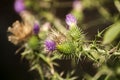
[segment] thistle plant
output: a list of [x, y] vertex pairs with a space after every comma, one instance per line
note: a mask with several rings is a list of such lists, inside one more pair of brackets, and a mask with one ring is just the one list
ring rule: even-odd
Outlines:
[[[112, 36], [112, 40], [107, 39], [111, 34], [109, 31], [112, 31], [112, 29], [116, 30], [119, 29], [119, 23], [115, 23], [111, 26], [116, 26], [117, 24], [117, 28], [111, 27], [100, 32], [95, 36], [95, 40], [90, 41], [92, 40], [87, 39], [86, 34], [83, 29], [79, 24], [82, 23], [83, 14], [82, 10], [88, 8], [88, 6], [84, 6], [85, 2], [83, 1], [75, 0], [73, 3], [73, 7], [72, 11], [65, 16], [63, 21], [56, 16], [55, 15], [53, 10], [56, 10], [56, 7], [59, 7], [60, 4], [63, 4], [56, 1], [58, 0], [43, 0], [39, 1], [35, 0], [36, 1], [30, 0], [20, 0], [16, 0], [15, 5], [15, 9], [20, 15], [22, 19], [22, 21], [17, 21], [13, 23], [13, 26], [8, 28], [8, 32], [12, 33], [12, 34], [8, 36], [9, 41], [16, 45], [20, 45], [25, 50], [21, 53], [21, 57], [27, 59], [29, 62], [30, 70], [35, 70], [37, 74], [38, 72], [39, 78], [36, 80], [84, 80], [82, 79], [89, 80], [110, 80], [110, 78], [112, 78], [116, 80], [118, 80], [117, 75], [120, 75], [119, 67], [120, 68], [119, 63], [120, 62], [118, 62], [114, 68], [112, 68], [109, 65], [112, 63], [108, 62], [114, 59], [113, 62], [117, 59], [119, 61], [120, 49], [119, 50], [120, 44], [120, 43], [114, 44], [115, 47], [110, 46], [109, 43], [113, 41], [114, 41], [115, 38], [120, 32], [120, 30], [119, 30], [115, 33], [115, 37], [113, 37]], [[90, 64], [98, 69], [95, 70], [97, 70], [95, 74], [94, 75], [90, 75], [89, 73], [83, 71], [79, 72], [82, 75], [76, 74], [78, 68], [76, 69], [75, 69], [79, 64], [80, 63], [84, 61], [84, 60], [88, 60], [92, 62], [92, 64]], [[59, 64], [62, 60], [70, 60], [70, 65], [71, 63], [72, 70], [65, 72], [65, 70], [64, 70], [60, 72], [56, 70], [62, 66]], [[102, 1], [101, 4], [96, 5], [95, 8], [97, 5], [97, 9], [99, 7], [103, 9], [102, 5]], [[33, 13], [29, 11], [30, 9], [36, 13]], [[93, 6], [92, 3], [89, 3], [89, 6]], [[107, 31], [104, 36], [103, 35], [106, 30]], [[47, 6], [45, 6], [40, 3], [43, 3]], [[40, 5], [35, 5], [39, 3]], [[75, 2], [79, 2], [79, 4], [77, 3]], [[104, 18], [108, 19], [107, 17]], [[100, 2], [100, 0], [97, 1]], [[82, 78], [79, 77], [82, 76]], [[83, 66], [86, 67], [88, 66]]]

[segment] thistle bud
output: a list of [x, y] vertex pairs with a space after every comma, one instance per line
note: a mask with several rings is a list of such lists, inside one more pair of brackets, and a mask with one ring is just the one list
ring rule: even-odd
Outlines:
[[82, 4], [80, 0], [74, 0], [73, 5], [73, 9], [77, 11], [81, 11], [83, 8]]
[[45, 46], [46, 50], [50, 51], [54, 51], [56, 48], [56, 43], [52, 40], [46, 40], [45, 42]]
[[32, 36], [29, 40], [28, 42], [28, 46], [33, 49], [36, 49], [38, 46], [39, 45], [39, 41], [37, 37], [36, 36]]
[[67, 13], [66, 18], [65, 20], [67, 25], [71, 27], [76, 25], [77, 24], [77, 20], [72, 14], [68, 14]]
[[73, 27], [69, 30], [68, 34], [75, 40], [81, 39], [80, 38], [82, 34], [81, 33], [81, 32], [78, 27]]
[[71, 14], [67, 14], [69, 15], [66, 15], [66, 19], [65, 19], [68, 26], [69, 26], [69, 30], [68, 33], [74, 40], [78, 40], [81, 36], [81, 32], [77, 26], [77, 21], [75, 17]]
[[20, 13], [25, 10], [25, 5], [23, 0], [16, 0], [14, 4], [14, 8], [17, 13]]
[[65, 42], [57, 45], [57, 50], [63, 54], [66, 55], [70, 55], [74, 53], [75, 53], [76, 48], [75, 47], [74, 43], [70, 42]]
[[40, 29], [39, 26], [38, 22], [37, 24], [36, 22], [33, 27], [33, 30], [34, 34], [38, 34]]

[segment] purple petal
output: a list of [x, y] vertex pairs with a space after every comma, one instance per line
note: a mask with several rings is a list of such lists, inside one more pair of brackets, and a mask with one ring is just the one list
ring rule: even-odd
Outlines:
[[67, 14], [66, 17], [65, 22], [66, 20], [66, 24], [70, 26], [72, 24], [76, 24], [77, 22], [76, 18], [71, 14]]
[[54, 41], [50, 40], [46, 40], [45, 42], [45, 46], [47, 50], [52, 51], [54, 51], [56, 47], [56, 43]]
[[39, 25], [38, 23], [35, 23], [33, 28], [33, 32], [36, 34], [40, 33], [39, 32], [39, 28], [40, 30]]
[[25, 8], [24, 1], [22, 0], [16, 0], [14, 6], [15, 11], [18, 13], [19, 13], [25, 10]]
[[74, 8], [77, 12], [78, 11], [82, 10], [83, 7], [81, 1], [79, 0], [74, 0], [73, 5], [73, 10]]

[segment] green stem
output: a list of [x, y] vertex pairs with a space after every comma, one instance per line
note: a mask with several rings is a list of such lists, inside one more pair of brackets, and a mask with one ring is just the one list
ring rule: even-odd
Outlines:
[[37, 67], [39, 74], [40, 74], [41, 80], [44, 80], [42, 69], [40, 65], [38, 66], [40, 67]]
[[97, 73], [96, 74], [93, 78], [92, 80], [98, 80], [100, 76], [102, 76], [104, 74], [110, 75], [109, 76], [113, 74], [113, 72], [105, 66], [101, 69], [103, 70], [101, 70]]

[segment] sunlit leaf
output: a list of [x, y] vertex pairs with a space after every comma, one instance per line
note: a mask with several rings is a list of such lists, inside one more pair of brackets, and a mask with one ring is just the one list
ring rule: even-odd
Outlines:
[[120, 22], [117, 22], [112, 25], [110, 27], [106, 32], [103, 38], [103, 44], [108, 44], [115, 40], [118, 36], [120, 33]]
[[114, 0], [114, 3], [118, 11], [120, 12], [120, 1], [118, 0]]

